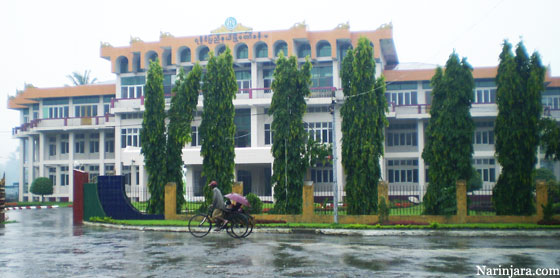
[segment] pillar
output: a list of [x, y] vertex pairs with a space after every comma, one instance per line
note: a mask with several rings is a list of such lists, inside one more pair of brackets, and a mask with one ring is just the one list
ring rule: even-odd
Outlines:
[[302, 198], [303, 200], [302, 209], [303, 217], [304, 221], [309, 222], [311, 221], [314, 215], [314, 191], [313, 182], [311, 181], [305, 181], [304, 183], [303, 190], [303, 194]]
[[380, 181], [378, 184], [378, 204], [381, 197], [384, 197], [387, 204], [388, 204], [389, 200], [388, 191], [388, 185], [387, 181]]
[[165, 185], [164, 200], [164, 218], [167, 220], [172, 219], [176, 219], [176, 183], [172, 182], [170, 182]]
[[548, 202], [548, 185], [545, 181], [541, 180], [538, 180], [536, 186], [536, 205], [537, 217], [539, 220], [544, 218], [544, 210], [543, 206], [546, 206]]
[[237, 193], [235, 194], [243, 195], [243, 182], [241, 181], [237, 181], [239, 182], [234, 182], [232, 188], [232, 193]]
[[466, 190], [467, 188], [466, 181], [464, 180], [458, 180], [456, 184], [456, 188], [457, 210], [457, 223], [466, 223], [467, 209], [467, 194]]

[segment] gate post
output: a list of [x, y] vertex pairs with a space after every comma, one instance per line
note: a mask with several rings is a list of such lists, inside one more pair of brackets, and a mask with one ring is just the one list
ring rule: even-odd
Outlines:
[[537, 216], [538, 220], [539, 220], [543, 219], [544, 215], [544, 210], [543, 206], [546, 206], [548, 202], [548, 183], [542, 180], [538, 180], [536, 184], [536, 208]]
[[168, 220], [171, 219], [175, 219], [177, 218], [176, 211], [176, 183], [172, 182], [168, 182], [165, 186], [164, 205], [164, 219]]
[[466, 223], [467, 211], [467, 204], [466, 181], [464, 180], [458, 180], [456, 184], [456, 192], [457, 208], [457, 212], [456, 212], [458, 223]]
[[241, 181], [237, 181], [239, 182], [234, 182], [232, 186], [232, 193], [236, 193], [240, 195], [243, 195], [243, 182]]

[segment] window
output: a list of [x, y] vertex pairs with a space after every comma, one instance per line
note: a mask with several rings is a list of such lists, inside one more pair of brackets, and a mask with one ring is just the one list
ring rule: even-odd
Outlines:
[[273, 133], [271, 129], [271, 124], [265, 124], [264, 127], [265, 145], [269, 145], [273, 144]]
[[61, 134], [60, 152], [61, 154], [65, 154], [69, 153], [69, 147], [68, 134], [63, 134], [62, 136]]
[[56, 137], [50, 137], [48, 138], [49, 144], [49, 156], [55, 156], [56, 154]]
[[309, 44], [307, 43], [300, 45], [298, 49], [298, 58], [305, 58], [307, 56], [311, 56], [311, 48]]
[[97, 116], [97, 105], [83, 105], [79, 106], [75, 106], [75, 117], [93, 117]]
[[235, 142], [235, 147], [251, 147], [251, 109], [236, 109], [235, 111], [234, 124], [236, 125]]
[[89, 174], [89, 180], [92, 181], [96, 181], [98, 176], [99, 176], [99, 166], [97, 165], [91, 165], [88, 170]]
[[236, 56], [237, 59], [247, 59], [248, 57], [248, 49], [247, 45], [243, 44], [237, 47]]
[[267, 44], [263, 43], [259, 44], [258, 44], [256, 48], [256, 58], [267, 58], [268, 56], [268, 48]]
[[474, 167], [481, 177], [483, 182], [496, 182], [496, 164], [495, 159], [491, 158], [476, 158], [478, 159], [473, 159], [473, 161]]
[[97, 133], [95, 133], [90, 135], [90, 140], [89, 144], [90, 148], [89, 152], [92, 153], [98, 153], [99, 151], [99, 134]]
[[75, 136], [75, 148], [74, 152], [77, 153], [84, 153], [85, 151], [85, 135], [83, 134], [78, 134], [76, 135]]
[[199, 61], [208, 61], [209, 59], [209, 48], [206, 46], [199, 50]]
[[121, 148], [125, 148], [129, 146], [134, 147], [139, 147], [141, 146], [139, 133], [140, 129], [138, 128], [128, 128], [126, 129], [121, 129]]
[[122, 169], [122, 174], [124, 177], [126, 186], [127, 185], [131, 185], [131, 166], [123, 166]]
[[263, 69], [263, 73], [264, 89], [265, 87], [264, 93], [270, 93], [273, 91], [269, 88], [271, 88], [274, 77], [273, 78], [274, 69], [265, 69], [264, 71]]
[[315, 183], [331, 183], [334, 181], [333, 170], [332, 165], [330, 164], [325, 165], [319, 164], [315, 167], [312, 167], [310, 170], [311, 176], [311, 180]]
[[46, 107], [44, 108], [47, 114], [46, 114], [44, 118], [52, 118], [50, 119], [57, 118], [66, 118], [68, 117], [69, 107], [67, 106], [49, 106], [51, 107]]
[[408, 146], [418, 146], [418, 137], [417, 128], [416, 124], [392, 124], [387, 128], [386, 135], [386, 143], [387, 147]]
[[496, 89], [479, 89], [475, 90], [475, 99], [474, 103], [496, 103]]
[[135, 98], [141, 98], [143, 95], [143, 85], [132, 85], [128, 86], [121, 86], [121, 98], [126, 99], [126, 98], [130, 99]]
[[249, 89], [248, 91], [247, 89], [251, 88], [251, 74], [250, 70], [245, 70], [247, 71], [237, 71], [235, 72], [237, 83], [238, 89], [238, 93], [247, 94], [249, 93]]
[[331, 55], [331, 46], [328, 42], [322, 41], [324, 42], [320, 42], [317, 47], [317, 57], [330, 57]]
[[332, 64], [328, 63], [330, 64], [324, 64], [322, 65], [320, 64], [312, 68], [312, 87], [332, 87], [333, 85]]
[[560, 110], [560, 96], [543, 96], [542, 99], [542, 103], [544, 107], [549, 109], [550, 110]]
[[53, 186], [54, 185], [58, 184], [56, 182], [56, 168], [52, 167], [50, 167], [48, 172], [49, 172], [49, 178], [52, 182]]
[[402, 92], [389, 92], [385, 93], [386, 98], [388, 103], [397, 106], [411, 105], [415, 105], [418, 104], [417, 93], [417, 91], [404, 91]]
[[490, 121], [491, 122], [475, 122], [476, 129], [474, 134], [474, 138], [473, 140], [474, 144], [490, 144], [490, 145], [494, 144], [494, 122]]
[[63, 166], [59, 168], [61, 172], [60, 174], [60, 178], [61, 186], [65, 186], [69, 185], [69, 181], [68, 166]]
[[105, 152], [108, 153], [114, 153], [114, 147], [115, 143], [114, 138], [114, 133], [108, 133], [106, 134], [105, 143]]
[[278, 57], [280, 52], [283, 52], [284, 56], [287, 56], [288, 54], [288, 48], [287, 43], [282, 41], [283, 42], [278, 43], [275, 48], [275, 57]]
[[191, 53], [190, 48], [184, 48], [180, 53], [180, 61], [181, 63], [186, 62], [190, 62], [191, 60]]
[[198, 131], [196, 126], [192, 126], [191, 129], [191, 146], [200, 146], [201, 144]]
[[387, 160], [387, 179], [389, 183], [418, 183], [419, 179], [418, 172], [418, 161], [419, 160], [414, 159], [403, 160]]
[[308, 123], [304, 124], [307, 132], [308, 132], [310, 137], [314, 140], [321, 143], [332, 143], [333, 134], [332, 133], [332, 122], [316, 122], [312, 123]]

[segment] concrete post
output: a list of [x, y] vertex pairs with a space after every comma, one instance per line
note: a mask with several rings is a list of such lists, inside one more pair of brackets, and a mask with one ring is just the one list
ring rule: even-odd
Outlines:
[[456, 184], [456, 189], [457, 209], [457, 213], [458, 223], [466, 223], [467, 209], [467, 201], [466, 188], [467, 188], [465, 180], [458, 180]]
[[234, 182], [232, 186], [232, 193], [237, 193], [235, 194], [243, 195], [243, 182], [241, 181], [237, 181], [239, 182]]
[[305, 222], [309, 222], [313, 219], [314, 213], [314, 191], [313, 182], [311, 181], [305, 181], [304, 184], [303, 189], [303, 193], [302, 200], [303, 198], [302, 211], [302, 218], [303, 218]]
[[537, 217], [539, 220], [544, 218], [544, 211], [543, 206], [546, 206], [548, 202], [548, 185], [545, 181], [541, 180], [538, 180], [536, 184], [536, 207]]
[[387, 205], [389, 201], [388, 194], [388, 183], [385, 181], [380, 181], [378, 184], [378, 204], [381, 197], [384, 197], [386, 202], [387, 202]]
[[165, 185], [164, 206], [164, 218], [167, 220], [172, 219], [176, 219], [176, 185], [174, 182], [170, 182]]

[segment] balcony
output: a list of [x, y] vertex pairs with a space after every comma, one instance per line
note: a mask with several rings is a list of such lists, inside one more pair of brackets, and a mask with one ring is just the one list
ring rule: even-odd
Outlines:
[[114, 115], [108, 114], [104, 116], [87, 117], [77, 118], [63, 118], [41, 119], [32, 120], [30, 123], [26, 123], [18, 127], [13, 128], [12, 135], [22, 135], [22, 133], [30, 131], [56, 130], [67, 129], [91, 128], [94, 127], [103, 128], [109, 126], [114, 126], [110, 123], [114, 123]]

